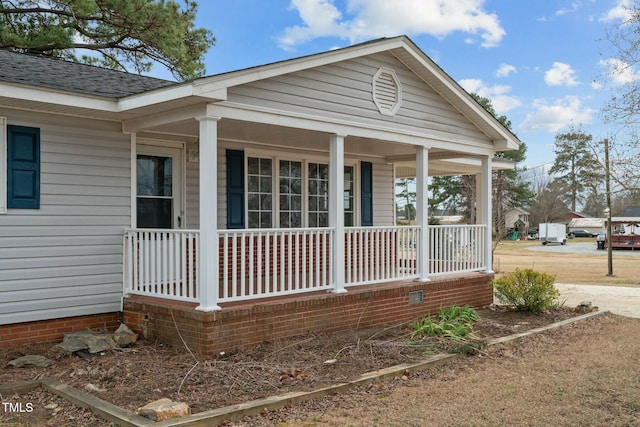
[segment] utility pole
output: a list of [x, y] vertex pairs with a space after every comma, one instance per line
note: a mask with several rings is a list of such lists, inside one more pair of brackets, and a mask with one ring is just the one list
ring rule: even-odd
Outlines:
[[607, 138], [604, 139], [605, 163], [605, 174], [606, 196], [607, 209], [605, 209], [607, 218], [607, 248], [608, 270], [607, 276], [613, 276], [612, 246], [612, 235], [611, 212], [611, 198], [610, 175], [609, 146], [609, 142]]

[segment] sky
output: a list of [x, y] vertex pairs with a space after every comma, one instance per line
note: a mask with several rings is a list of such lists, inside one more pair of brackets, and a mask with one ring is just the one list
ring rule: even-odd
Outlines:
[[617, 84], [624, 82], [623, 75], [613, 80], [609, 74], [613, 50], [605, 36], [626, 18], [624, 6], [630, 5], [630, 0], [549, 0], [527, 1], [500, 0], [200, 0], [196, 25], [210, 29], [216, 37], [216, 43], [205, 56], [206, 75], [210, 75], [321, 52], [383, 37], [406, 35], [466, 90], [490, 99], [497, 113], [506, 115], [512, 124], [512, 130], [528, 147], [525, 165], [531, 168], [554, 162], [554, 135], [569, 130], [570, 126], [579, 126], [597, 141], [609, 135], [614, 131], [602, 123], [600, 111]]

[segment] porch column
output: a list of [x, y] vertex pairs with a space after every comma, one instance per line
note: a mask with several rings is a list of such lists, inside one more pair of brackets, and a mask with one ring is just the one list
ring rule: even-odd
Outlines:
[[332, 255], [331, 259], [332, 275], [331, 279], [334, 287], [332, 292], [337, 293], [343, 293], [347, 291], [344, 288], [345, 269], [344, 234], [344, 141], [345, 135], [331, 135], [330, 142], [329, 183], [329, 226], [334, 229], [332, 244]]
[[217, 123], [220, 118], [208, 115], [196, 118], [199, 122], [199, 220], [200, 224], [199, 255], [197, 269], [199, 304], [195, 309], [203, 311], [209, 311], [222, 310], [218, 304], [219, 274], [219, 241], [217, 231]]
[[484, 156], [481, 160], [481, 194], [477, 196], [477, 200], [481, 202], [480, 216], [478, 221], [486, 225], [485, 234], [485, 239], [484, 255], [485, 259], [486, 273], [493, 273], [492, 264], [492, 192], [492, 158], [489, 156]]
[[428, 218], [428, 148], [424, 147], [418, 147], [416, 159], [416, 223], [419, 228], [417, 247], [417, 257], [419, 281], [426, 282], [431, 281], [428, 277], [429, 273], [429, 241]]

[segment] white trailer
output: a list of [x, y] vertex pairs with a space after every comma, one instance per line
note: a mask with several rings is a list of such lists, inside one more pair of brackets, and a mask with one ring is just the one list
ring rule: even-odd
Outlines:
[[558, 223], [540, 223], [539, 226], [539, 237], [543, 246], [549, 243], [560, 243], [561, 245], [565, 245], [567, 240], [566, 225]]

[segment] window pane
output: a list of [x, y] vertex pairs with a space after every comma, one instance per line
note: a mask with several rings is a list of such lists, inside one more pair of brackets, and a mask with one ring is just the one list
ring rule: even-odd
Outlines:
[[260, 159], [254, 158], [248, 158], [248, 174], [253, 175], [258, 175], [260, 171], [259, 167], [260, 161]]
[[259, 192], [260, 187], [259, 186], [259, 177], [250, 175], [248, 177], [248, 192], [251, 193], [255, 192]]
[[173, 200], [168, 198], [155, 198], [137, 197], [137, 224], [138, 228], [172, 228], [172, 212]]
[[168, 157], [141, 155], [137, 155], [137, 194], [141, 196], [161, 196], [172, 197], [172, 158]]
[[272, 216], [271, 212], [261, 212], [260, 217], [260, 227], [263, 228], [271, 228], [272, 226]]
[[260, 198], [259, 194], [250, 193], [249, 195], [248, 193], [248, 209], [250, 212], [253, 211], [259, 211], [260, 209]]

